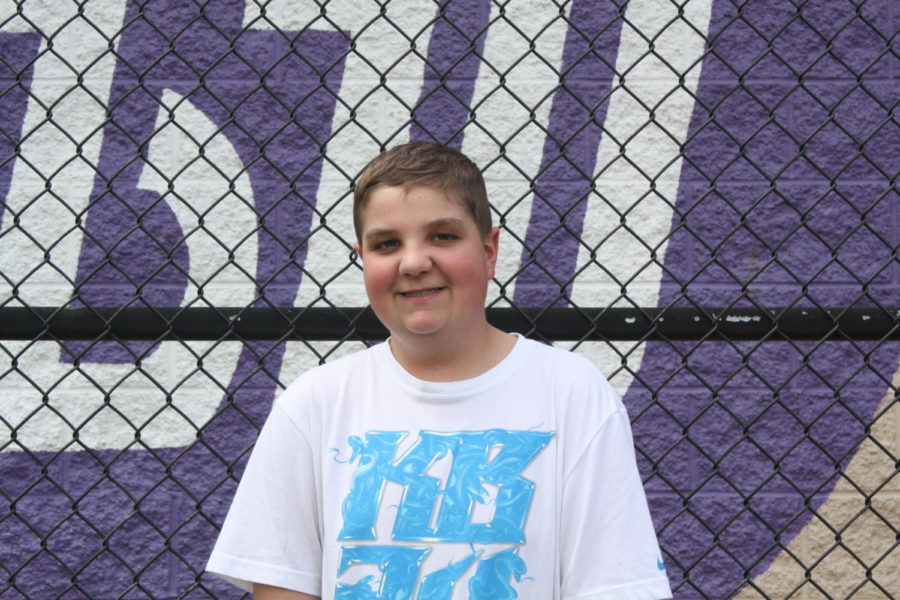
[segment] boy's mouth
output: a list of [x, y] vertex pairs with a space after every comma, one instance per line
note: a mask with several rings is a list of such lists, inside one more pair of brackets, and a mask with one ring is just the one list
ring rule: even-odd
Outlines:
[[415, 298], [416, 297], [421, 297], [437, 293], [444, 289], [443, 287], [436, 287], [438, 288], [433, 288], [403, 292], [400, 292], [401, 295], [405, 297]]

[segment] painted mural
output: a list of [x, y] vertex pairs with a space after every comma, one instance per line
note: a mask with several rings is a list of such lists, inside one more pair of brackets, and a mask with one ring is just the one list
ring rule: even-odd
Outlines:
[[[0, 298], [3, 306], [363, 306], [361, 273], [351, 254], [350, 183], [381, 146], [432, 138], [462, 149], [483, 167], [501, 236], [501, 258], [488, 301], [497, 306], [736, 306], [787, 307], [900, 306], [900, 233], [897, 29], [900, 15], [892, 0], [784, 2], [775, 0], [604, 1], [474, 0], [315, 3], [247, 0], [92, 0], [78, 4], [30, 0], [0, 5]], [[676, 598], [900, 597], [900, 505], [897, 341], [587, 343], [568, 345], [596, 361], [623, 396], [632, 420], [639, 462]], [[281, 386], [312, 365], [360, 348], [361, 342], [0, 342], [0, 598], [238, 598], [238, 590], [201, 573], [256, 433]]]

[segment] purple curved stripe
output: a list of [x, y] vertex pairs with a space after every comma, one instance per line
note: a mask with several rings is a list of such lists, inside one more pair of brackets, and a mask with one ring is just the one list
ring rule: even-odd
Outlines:
[[[896, 64], [888, 43], [898, 25], [889, 0], [868, 1], [857, 16], [851, 3], [807, 3], [799, 15], [793, 6], [774, 1], [745, 4], [739, 16], [732, 2], [714, 0], [709, 37], [713, 50], [704, 58], [695, 109], [689, 131], [659, 304], [791, 306], [900, 305], [898, 197], [892, 183], [900, 165], [900, 132], [890, 113], [897, 100]], [[858, 448], [898, 366], [899, 344], [838, 342], [794, 344], [774, 341], [761, 343], [649, 343], [640, 370], [626, 397], [652, 507], [678, 598], [728, 597], [745, 585], [744, 574], [764, 572], [778, 552], [809, 522]]]

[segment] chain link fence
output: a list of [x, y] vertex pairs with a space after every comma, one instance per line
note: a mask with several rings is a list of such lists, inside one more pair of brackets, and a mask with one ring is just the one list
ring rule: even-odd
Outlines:
[[900, 598], [900, 401], [900, 239], [897, 8], [891, 0], [734, 1], [326, 0], [299, 2], [252, 0], [5, 0], [0, 9], [0, 599], [226, 598], [238, 592], [202, 572], [252, 444], [278, 390], [307, 368], [384, 338], [384, 331], [365, 307], [359, 265], [352, 251], [351, 188], [365, 163], [381, 149], [411, 139], [436, 140], [464, 150], [483, 168], [502, 238], [497, 276], [489, 292], [489, 318], [497, 324], [589, 356], [606, 372], [629, 408], [640, 467], [676, 598]]

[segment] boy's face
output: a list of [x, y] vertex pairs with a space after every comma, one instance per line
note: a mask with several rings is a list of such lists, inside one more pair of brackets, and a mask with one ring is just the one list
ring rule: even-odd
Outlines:
[[408, 187], [382, 186], [371, 192], [362, 214], [361, 238], [356, 247], [364, 265], [364, 280], [369, 300], [377, 316], [399, 342], [414, 336], [465, 335], [471, 326], [483, 323], [485, 318], [484, 304], [488, 282], [493, 278], [497, 254], [499, 230], [495, 228], [483, 239], [473, 218], [461, 202], [449, 198], [441, 190], [423, 186]]

